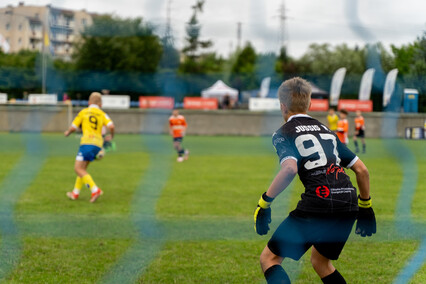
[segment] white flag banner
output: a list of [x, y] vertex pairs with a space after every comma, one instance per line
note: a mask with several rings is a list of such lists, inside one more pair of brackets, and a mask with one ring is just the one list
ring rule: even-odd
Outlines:
[[8, 53], [10, 50], [10, 46], [6, 39], [0, 34], [0, 49], [2, 49], [4, 53]]
[[375, 69], [373, 68], [369, 68], [371, 69], [366, 70], [363, 75], [362, 77], [360, 86], [358, 99], [364, 101], [370, 100], [371, 91], [372, 87], [373, 79], [375, 71]]
[[337, 105], [340, 95], [341, 89], [345, 76], [346, 72], [346, 68], [342, 67], [337, 70], [334, 74], [332, 79], [330, 93], [330, 105]]
[[260, 88], [259, 95], [260, 98], [264, 98], [268, 95], [269, 91], [270, 84], [271, 78], [272, 77], [266, 77], [262, 80]]
[[383, 107], [386, 107], [389, 103], [393, 92], [395, 87], [395, 84], [398, 72], [398, 69], [392, 69], [387, 75], [384, 88], [383, 95]]

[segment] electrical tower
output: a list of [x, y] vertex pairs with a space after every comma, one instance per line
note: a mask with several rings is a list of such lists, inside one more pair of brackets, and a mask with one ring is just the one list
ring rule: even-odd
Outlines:
[[173, 46], [174, 42], [173, 42], [174, 40], [172, 35], [171, 20], [171, 8], [172, 0], [168, 0], [167, 5], [167, 16], [165, 33], [164, 38], [165, 43], [169, 46]]

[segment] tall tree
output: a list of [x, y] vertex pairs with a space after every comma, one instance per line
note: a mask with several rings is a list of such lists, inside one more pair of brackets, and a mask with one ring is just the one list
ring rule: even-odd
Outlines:
[[141, 18], [131, 19], [124, 19], [107, 15], [95, 17], [93, 25], [87, 28], [82, 34], [82, 39], [74, 54], [75, 62], [77, 69], [88, 70], [111, 71], [133, 71], [149, 73], [155, 72], [162, 55], [162, 48], [160, 40], [155, 34], [152, 26], [143, 22]]
[[255, 71], [256, 69], [257, 54], [250, 42], [247, 42], [245, 46], [241, 51], [238, 56], [231, 70], [231, 84], [235, 87], [240, 90], [245, 89], [255, 89], [259, 87], [259, 81], [256, 77]]
[[394, 55], [395, 59], [395, 64], [401, 74], [408, 74], [422, 76], [426, 75], [426, 30], [422, 36], [417, 38], [416, 42], [404, 45], [399, 48], [391, 44], [392, 51]]
[[410, 44], [401, 46], [402, 47], [398, 48], [394, 45], [390, 45], [395, 59], [395, 65], [398, 70], [400, 74], [409, 74], [413, 65], [415, 64], [414, 56], [416, 47], [415, 48], [415, 43], [411, 44], [410, 42]]
[[289, 56], [288, 56], [286, 47], [284, 46], [280, 49], [280, 53], [276, 61], [275, 66], [275, 71], [284, 75], [289, 75], [294, 74], [298, 72], [298, 67], [294, 59]]
[[191, 7], [193, 11], [192, 15], [189, 21], [186, 26], [186, 43], [182, 51], [184, 55], [184, 62], [180, 66], [180, 70], [184, 73], [203, 73], [210, 70], [203, 69], [203, 65], [202, 61], [207, 58], [211, 60], [211, 55], [203, 54], [202, 50], [208, 48], [212, 46], [212, 42], [209, 40], [201, 40], [200, 37], [201, 25], [198, 19], [198, 13], [203, 13], [204, 0], [197, 0], [195, 5]]
[[301, 68], [301, 72], [305, 73], [309, 73], [317, 75], [329, 75], [334, 73], [334, 71], [341, 67], [346, 67], [348, 73], [361, 74], [364, 72], [366, 66], [365, 61], [365, 50], [357, 47], [353, 49], [349, 48], [346, 44], [337, 45], [334, 49], [328, 44], [311, 44], [309, 47], [307, 52], [301, 58], [298, 62]]
[[418, 38], [417, 43], [416, 49], [414, 55], [415, 63], [413, 67], [412, 68], [412, 73], [419, 76], [423, 76], [426, 75], [426, 32], [425, 30], [422, 36]]
[[38, 72], [38, 68], [41, 64], [41, 57], [39, 53], [32, 51], [22, 50], [17, 53], [4, 54], [0, 49], [0, 93], [4, 92], [7, 93], [12, 97], [21, 98], [24, 91], [33, 91], [40, 92], [41, 88], [40, 80], [41, 72]]

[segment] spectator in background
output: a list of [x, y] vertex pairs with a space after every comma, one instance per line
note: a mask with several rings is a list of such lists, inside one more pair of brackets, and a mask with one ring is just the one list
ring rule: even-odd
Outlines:
[[231, 99], [229, 95], [227, 93], [224, 97], [223, 101], [222, 106], [223, 109], [227, 109], [231, 108]]
[[335, 112], [335, 111], [334, 107], [330, 107], [328, 111], [327, 120], [328, 121], [328, 125], [329, 129], [335, 132], [337, 131], [337, 126], [339, 118]]
[[349, 125], [347, 119], [348, 112], [345, 109], [341, 109], [340, 112], [339, 118], [340, 116], [340, 118], [337, 124], [337, 135], [339, 139], [342, 143], [346, 145], [349, 143], [348, 134]]
[[76, 96], [76, 101], [77, 99], [76, 105], [79, 106], [81, 105], [81, 97], [82, 99], [81, 93], [77, 93]]
[[355, 147], [355, 153], [358, 153], [359, 151], [358, 143], [357, 138], [360, 138], [362, 143], [362, 153], [365, 153], [366, 149], [365, 136], [365, 122], [363, 117], [361, 113], [361, 111], [357, 110], [356, 112], [356, 116], [354, 120], [355, 122], [355, 134], [353, 138]]

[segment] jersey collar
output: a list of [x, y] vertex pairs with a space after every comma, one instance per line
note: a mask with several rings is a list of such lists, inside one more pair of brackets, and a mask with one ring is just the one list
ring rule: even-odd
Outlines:
[[310, 118], [312, 117], [306, 114], [297, 114], [295, 115], [290, 116], [288, 120], [286, 121], [288, 122], [292, 120], [293, 118], [304, 117]]
[[90, 107], [99, 108], [97, 109], [101, 108], [99, 106], [95, 104], [92, 104], [88, 106]]

